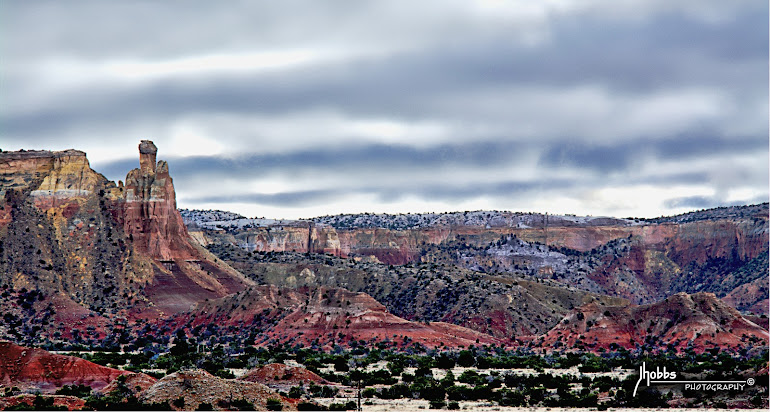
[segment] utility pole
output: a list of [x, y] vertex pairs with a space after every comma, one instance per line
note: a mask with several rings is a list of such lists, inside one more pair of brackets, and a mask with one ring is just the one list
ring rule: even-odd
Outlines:
[[357, 409], [358, 411], [362, 411], [361, 402], [361, 378], [359, 374], [358, 386], [357, 401]]
[[362, 410], [361, 405], [361, 395], [362, 377], [362, 372], [360, 371], [358, 362], [354, 359], [349, 359], [349, 366], [351, 370], [350, 376], [351, 378], [356, 377], [357, 385], [357, 410], [360, 411]]

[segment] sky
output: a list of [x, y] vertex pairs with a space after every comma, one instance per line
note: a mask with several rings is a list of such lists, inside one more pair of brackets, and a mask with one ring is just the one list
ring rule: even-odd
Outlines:
[[417, 213], [489, 209], [629, 217], [653, 217], [712, 207], [768, 201], [768, 2], [764, 0], [676, 0], [344, 1], [75, 1], [8, 1], [0, 3], [0, 150], [75, 148], [87, 152], [92, 167], [116, 182], [138, 165], [138, 141], [154, 140], [174, 179], [179, 207], [230, 210], [249, 217], [294, 218], [357, 212]]

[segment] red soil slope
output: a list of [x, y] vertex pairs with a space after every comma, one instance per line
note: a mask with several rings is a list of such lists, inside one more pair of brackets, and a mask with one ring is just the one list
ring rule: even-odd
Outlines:
[[0, 342], [0, 383], [4, 386], [16, 386], [23, 389], [28, 388], [38, 389], [45, 393], [51, 393], [64, 385], [86, 385], [95, 390], [101, 390], [121, 375], [134, 375], [133, 373], [106, 367], [75, 357], [52, 354], [42, 349], [22, 347], [9, 342]]

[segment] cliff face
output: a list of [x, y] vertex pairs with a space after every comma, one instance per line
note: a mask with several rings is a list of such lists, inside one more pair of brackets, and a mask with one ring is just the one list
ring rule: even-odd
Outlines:
[[106, 179], [91, 170], [84, 153], [76, 150], [68, 150], [60, 152], [41, 151], [9, 152], [0, 153], [0, 201], [3, 205], [0, 209], [0, 230], [6, 229], [12, 218], [12, 206], [5, 207], [9, 202], [8, 196], [12, 198], [16, 197], [13, 192], [18, 192], [33, 197], [35, 203], [39, 208], [44, 209], [55, 206], [55, 200], [60, 199], [64, 204], [69, 199], [86, 196], [93, 193], [100, 184], [104, 183]]
[[115, 185], [91, 169], [83, 151], [68, 150], [61, 152], [40, 151], [0, 153], [0, 176], [2, 180], [0, 206], [3, 216], [0, 222], [0, 286], [41, 290], [50, 293], [64, 293], [80, 304], [94, 308], [112, 309], [124, 306], [123, 302], [142, 302], [140, 289], [152, 279], [152, 271], [146, 259], [132, 253], [119, 225], [109, 211], [113, 202], [106, 194], [116, 190]]
[[174, 188], [166, 162], [154, 160], [157, 150], [152, 142], [144, 141], [140, 144], [140, 168], [129, 171], [125, 187], [116, 185], [91, 169], [84, 152], [72, 150], [58, 152], [40, 151], [0, 152], [0, 287], [39, 290], [48, 295], [63, 294], [77, 303], [93, 310], [115, 312], [131, 308], [135, 311], [154, 307], [163, 311], [183, 310], [199, 300], [218, 297], [241, 289], [246, 281], [236, 272], [190, 242], [188, 233], [176, 208]]
[[[249, 251], [274, 252], [320, 252], [343, 256], [374, 256], [383, 263], [404, 264], [419, 260], [426, 245], [440, 245], [458, 241], [469, 246], [483, 247], [506, 236], [514, 236], [526, 242], [543, 244], [553, 248], [565, 248], [580, 252], [588, 252], [615, 240], [634, 237], [646, 248], [664, 252], [681, 266], [691, 262], [702, 264], [714, 258], [735, 256], [743, 260], [752, 259], [768, 248], [767, 210], [766, 206], [753, 216], [714, 217], [692, 221], [633, 221], [625, 219], [562, 217], [498, 212], [485, 220], [441, 216], [420, 224], [398, 224], [405, 215], [378, 217], [359, 225], [351, 225], [341, 218], [319, 218], [314, 221], [298, 221], [274, 223], [245, 219], [208, 222], [202, 228], [224, 227], [223, 231], [204, 230], [196, 233], [202, 244], [223, 240]], [[250, 224], [235, 224], [244, 221]]]
[[[211, 234], [218, 237], [226, 237], [228, 242], [235, 244], [245, 250], [264, 252], [280, 252], [317, 253], [330, 254], [336, 256], [346, 256], [341, 248], [337, 232], [334, 228], [323, 225], [315, 225], [311, 222], [292, 222], [288, 224], [278, 224], [266, 227], [247, 228], [231, 234]], [[207, 239], [203, 241], [208, 243], [207, 233], [195, 232], [195, 239]]]
[[[601, 257], [601, 261], [587, 277], [601, 287], [602, 292], [625, 297], [637, 303], [648, 303], [659, 300], [678, 292], [713, 292], [720, 298], [732, 293], [734, 289], [759, 279], [767, 280], [767, 262], [768, 242], [768, 232], [767, 217], [764, 213], [738, 220], [719, 220], [645, 226], [637, 237], [632, 238], [627, 249], [614, 251]], [[729, 300], [737, 308], [759, 314], [767, 314], [767, 306], [757, 304], [768, 297], [763, 290], [752, 288], [743, 288], [746, 293], [741, 300]]]

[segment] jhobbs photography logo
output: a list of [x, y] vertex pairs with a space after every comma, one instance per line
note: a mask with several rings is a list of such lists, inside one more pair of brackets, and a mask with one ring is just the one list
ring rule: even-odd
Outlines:
[[664, 382], [664, 384], [666, 380], [675, 380], [677, 376], [677, 372], [668, 372], [664, 365], [662, 372], [658, 366], [655, 371], [648, 371], [646, 368], [646, 362], [643, 362], [640, 368], [640, 374], [639, 379], [636, 384], [634, 389], [633, 396], [635, 397], [639, 386], [642, 380], [646, 380], [646, 386], [650, 387], [651, 381], [654, 383]]
[[640, 375], [634, 389], [633, 396], [635, 397], [639, 386], [643, 380], [646, 381], [646, 386], [650, 386], [653, 384], [684, 384], [685, 389], [694, 390], [719, 391], [722, 390], [743, 390], [747, 385], [752, 387], [755, 383], [755, 378], [749, 378], [744, 381], [687, 381], [677, 380], [677, 372], [671, 371], [667, 371], [665, 365], [662, 370], [658, 367], [653, 371], [648, 371], [646, 367], [646, 361], [640, 367]]

